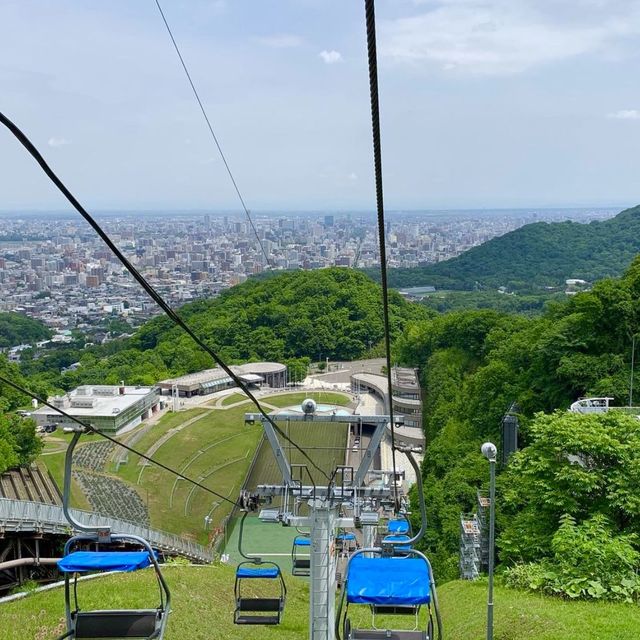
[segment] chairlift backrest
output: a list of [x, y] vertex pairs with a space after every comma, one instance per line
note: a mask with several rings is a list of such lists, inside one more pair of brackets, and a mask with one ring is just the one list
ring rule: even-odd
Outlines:
[[[67, 541], [64, 556], [58, 563], [59, 570], [65, 574], [65, 608], [67, 624], [67, 631], [61, 638], [89, 640], [103, 638], [154, 638], [160, 640], [164, 637], [170, 604], [170, 593], [159, 567], [155, 553], [147, 541], [141, 538], [124, 534], [111, 534], [111, 541], [116, 543], [127, 542], [143, 547], [143, 551], [71, 551], [75, 545], [89, 542], [96, 543], [99, 536], [76, 536]], [[121, 609], [81, 610], [78, 600], [77, 589], [77, 575], [89, 572], [131, 572], [153, 566], [160, 589], [160, 603], [156, 608], [144, 609]], [[71, 594], [71, 575], [74, 579], [73, 588], [73, 605]]]
[[346, 580], [346, 597], [348, 603], [389, 606], [414, 606], [429, 604], [431, 597], [431, 584], [428, 565], [422, 558], [365, 557], [364, 555], [357, 555], [349, 562]]
[[404, 519], [397, 519], [388, 521], [387, 529], [388, 533], [393, 534], [408, 534], [410, 530], [409, 522]]

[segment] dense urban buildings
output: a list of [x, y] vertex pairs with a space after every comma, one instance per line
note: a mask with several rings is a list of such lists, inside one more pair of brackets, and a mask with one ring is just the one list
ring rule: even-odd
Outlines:
[[[374, 267], [379, 264], [376, 220], [371, 214], [275, 214], [254, 216], [256, 235], [243, 217], [211, 214], [115, 214], [100, 216], [100, 223], [126, 256], [172, 305], [209, 297], [266, 269], [317, 269], [330, 266]], [[85, 222], [67, 214], [4, 214], [0, 218], [0, 311], [19, 311], [41, 320], [58, 331], [59, 341], [64, 331], [102, 328], [94, 340], [100, 343], [112, 334], [121, 334], [159, 312], [157, 308]], [[615, 210], [452, 212], [392, 213], [386, 226], [389, 267], [414, 267], [449, 259], [470, 248], [527, 223], [541, 220], [605, 218], [615, 214]]]

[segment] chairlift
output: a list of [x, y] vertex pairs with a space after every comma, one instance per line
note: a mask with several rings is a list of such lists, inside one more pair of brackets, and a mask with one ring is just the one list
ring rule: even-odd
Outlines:
[[356, 536], [353, 532], [344, 532], [336, 535], [336, 540], [339, 545], [338, 551], [342, 553], [347, 554], [356, 551], [358, 546]]
[[399, 555], [399, 551], [401, 553], [411, 552], [412, 548], [411, 539], [407, 534], [400, 534], [398, 535], [388, 535], [383, 538], [382, 543], [383, 546], [389, 545], [393, 545], [393, 555]]
[[[383, 556], [379, 549], [358, 550], [349, 558], [336, 623], [336, 635], [344, 640], [433, 640], [434, 636], [433, 631], [434, 627], [431, 606], [432, 600], [436, 603], [435, 590], [430, 563], [423, 554], [415, 550], [410, 550], [412, 557]], [[349, 608], [353, 605], [366, 605], [371, 611], [371, 625], [367, 628], [353, 628], [349, 615]], [[408, 628], [389, 628], [380, 622], [379, 616], [388, 616], [402, 618], [413, 617], [412, 625], [403, 625]], [[428, 608], [427, 621], [424, 628], [420, 628], [420, 613], [423, 606]], [[342, 638], [339, 630], [342, 608], [346, 599], [346, 605], [342, 622]]]
[[[154, 551], [146, 540], [133, 535], [113, 534], [110, 542], [123, 543], [134, 543], [142, 548], [142, 551], [71, 551], [79, 544], [96, 541], [97, 537], [82, 535], [73, 537], [66, 543], [64, 556], [58, 563], [59, 570], [65, 574], [65, 612], [67, 631], [57, 639], [86, 640], [101, 638], [130, 638], [163, 640], [170, 608], [170, 591], [163, 577]], [[79, 604], [78, 593], [78, 575], [90, 572], [130, 572], [150, 567], [154, 569], [160, 592], [160, 600], [157, 607], [145, 609], [110, 609], [82, 610]]]
[[[311, 538], [307, 535], [300, 535], [295, 537], [293, 541], [291, 554], [292, 564], [292, 575], [301, 576], [310, 576], [310, 557], [308, 551], [310, 550], [311, 544]], [[300, 552], [303, 548], [307, 551], [303, 556]]]
[[[434, 622], [432, 606], [438, 631], [438, 640], [442, 640], [442, 624], [432, 569], [428, 558], [412, 546], [425, 535], [427, 521], [422, 480], [417, 462], [409, 450], [402, 449], [416, 473], [421, 519], [421, 528], [412, 538], [406, 533], [395, 532], [403, 529], [402, 524], [392, 524], [388, 529], [396, 531], [385, 537], [381, 546], [356, 550], [348, 559], [335, 622], [335, 632], [338, 640], [434, 640]], [[349, 605], [364, 605], [369, 607], [371, 614], [371, 625], [367, 628], [353, 628], [349, 615]], [[396, 629], [395, 618], [413, 617], [413, 622]], [[423, 607], [428, 608], [426, 624], [421, 625], [420, 613]], [[387, 615], [394, 619], [394, 629], [387, 626]], [[392, 521], [409, 524], [405, 518]], [[386, 616], [381, 622], [379, 616]]]
[[[141, 537], [130, 534], [113, 533], [107, 528], [96, 528], [85, 525], [77, 520], [70, 510], [71, 480], [73, 452], [83, 432], [76, 430], [65, 455], [65, 469], [63, 499], [63, 510], [71, 528], [84, 533], [72, 537], [65, 543], [64, 556], [58, 563], [58, 567], [65, 576], [65, 614], [67, 631], [57, 639], [88, 640], [103, 638], [134, 638], [150, 640], [163, 640], [170, 610], [170, 591], [163, 576], [155, 553], [148, 541]], [[106, 573], [115, 571], [130, 572], [152, 566], [154, 570], [159, 589], [159, 603], [155, 608], [143, 609], [101, 609], [85, 611], [80, 608], [78, 597], [78, 575], [90, 572]], [[132, 544], [141, 549], [137, 551], [88, 551], [77, 548], [96, 543], [104, 548], [113, 545]], [[71, 586], [73, 582], [73, 597]]]
[[[286, 586], [280, 568], [276, 563], [263, 561], [259, 559], [245, 561], [239, 564], [236, 570], [235, 584], [234, 588], [235, 602], [234, 623], [241, 625], [276, 625], [280, 623], [286, 600]], [[265, 582], [277, 582], [278, 589], [274, 596], [245, 596], [242, 592], [242, 585], [247, 581]]]
[[[234, 623], [240, 625], [275, 625], [280, 624], [285, 605], [287, 589], [280, 567], [274, 562], [263, 560], [259, 557], [246, 555], [242, 549], [242, 543], [245, 521], [249, 511], [257, 509], [257, 497], [241, 495], [241, 503], [246, 509], [241, 519], [240, 524], [238, 543], [238, 551], [245, 560], [238, 565], [236, 569], [234, 592], [235, 600]], [[248, 582], [263, 586], [267, 584], [276, 585], [268, 596], [243, 595], [243, 587]]]
[[387, 530], [388, 534], [395, 534], [399, 535], [406, 534], [410, 534], [411, 528], [409, 520], [405, 518], [390, 519], [387, 525]]

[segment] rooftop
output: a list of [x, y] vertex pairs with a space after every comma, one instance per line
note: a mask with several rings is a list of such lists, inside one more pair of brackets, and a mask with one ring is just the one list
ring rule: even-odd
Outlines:
[[[95, 386], [83, 386], [68, 393], [64, 396], [57, 396], [50, 400], [52, 404], [59, 406], [62, 410], [75, 416], [113, 416], [118, 414], [133, 405], [143, 397], [155, 391], [153, 387], [93, 385]], [[34, 415], [61, 415], [57, 410], [44, 406], [33, 412]], [[125, 393], [119, 393], [122, 388]]]

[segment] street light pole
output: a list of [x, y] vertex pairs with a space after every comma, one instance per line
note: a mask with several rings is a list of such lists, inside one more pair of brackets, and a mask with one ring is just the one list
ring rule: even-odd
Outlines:
[[497, 448], [492, 442], [487, 442], [482, 445], [481, 450], [482, 454], [486, 457], [490, 465], [490, 506], [489, 541], [489, 565], [487, 615], [487, 640], [493, 640], [493, 589], [495, 530], [495, 473], [497, 454]]

